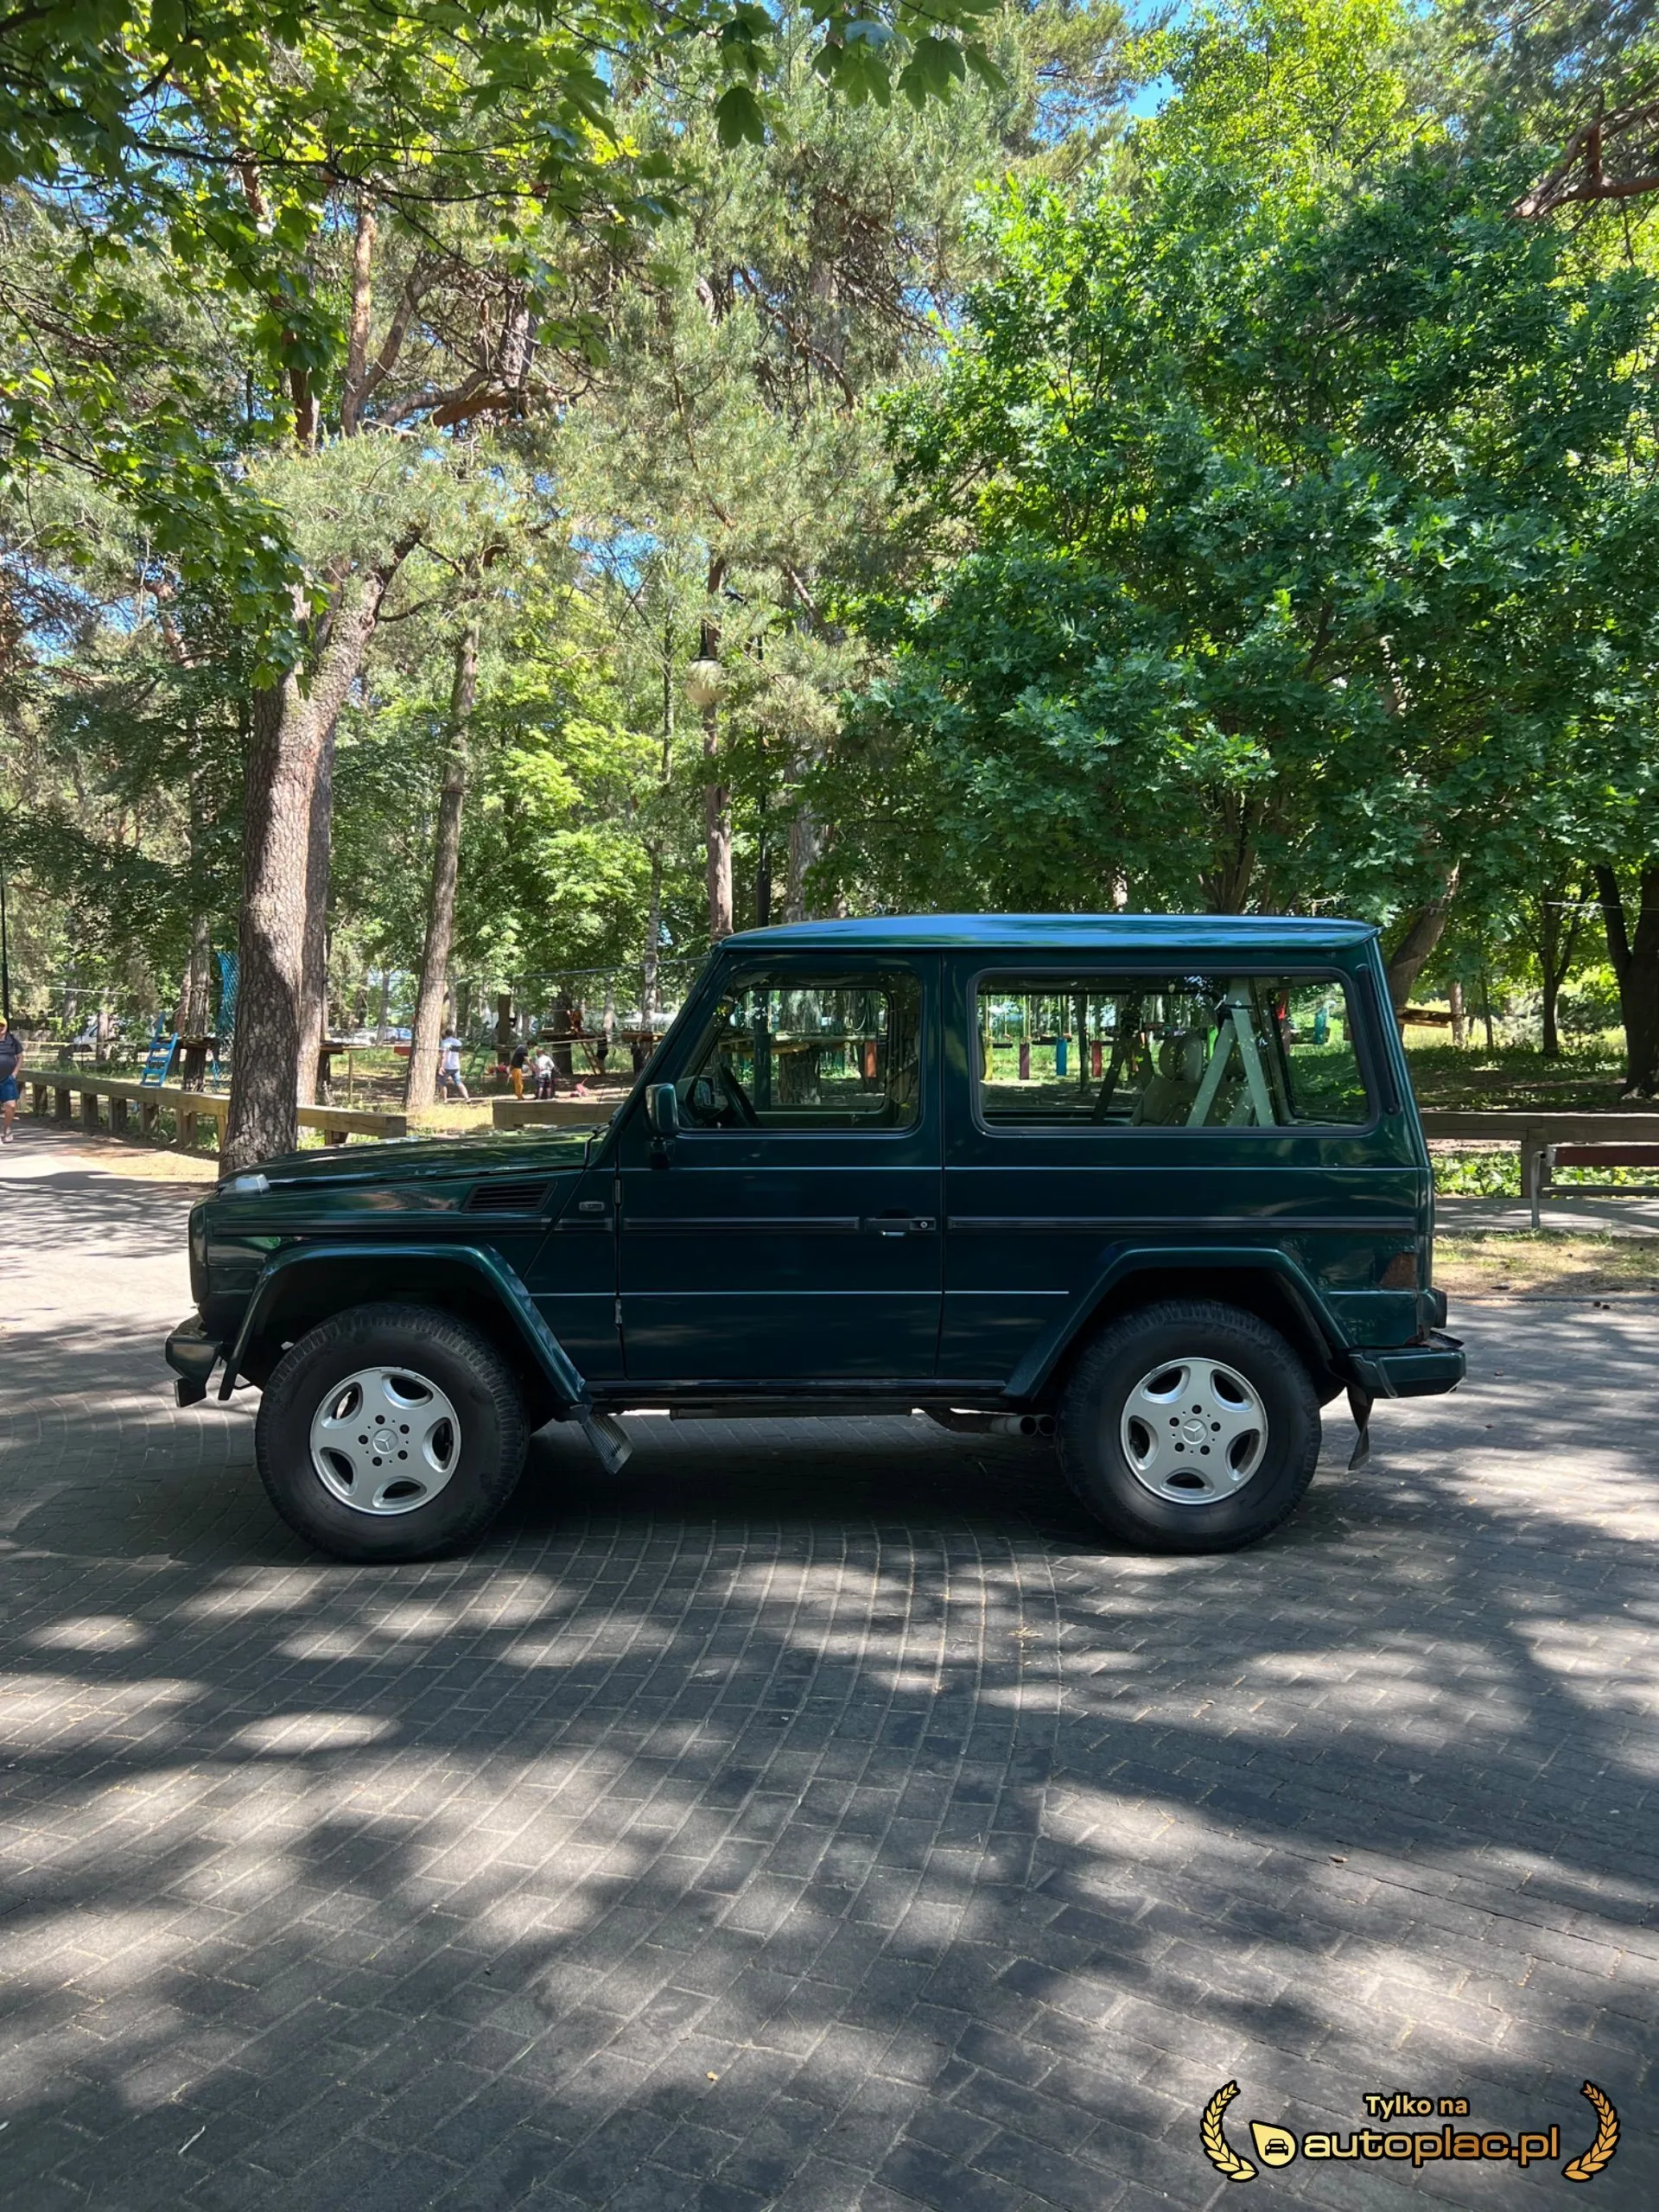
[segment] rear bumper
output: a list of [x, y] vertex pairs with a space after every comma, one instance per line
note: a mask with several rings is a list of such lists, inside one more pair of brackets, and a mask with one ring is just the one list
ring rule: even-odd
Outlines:
[[1455, 1389], [1465, 1377], [1466, 1364], [1461, 1340], [1433, 1329], [1421, 1344], [1384, 1350], [1349, 1351], [1343, 1363], [1351, 1379], [1375, 1397], [1409, 1397], [1443, 1394]]
[[175, 1385], [175, 1399], [181, 1407], [200, 1402], [207, 1395], [209, 1379], [223, 1352], [219, 1342], [206, 1334], [200, 1316], [194, 1315], [169, 1333], [163, 1346], [163, 1357], [180, 1379]]

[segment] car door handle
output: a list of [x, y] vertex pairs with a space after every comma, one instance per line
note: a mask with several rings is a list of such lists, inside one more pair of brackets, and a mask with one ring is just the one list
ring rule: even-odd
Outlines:
[[937, 1217], [888, 1213], [866, 1218], [863, 1225], [868, 1230], [885, 1236], [900, 1236], [910, 1234], [925, 1234], [937, 1232]]

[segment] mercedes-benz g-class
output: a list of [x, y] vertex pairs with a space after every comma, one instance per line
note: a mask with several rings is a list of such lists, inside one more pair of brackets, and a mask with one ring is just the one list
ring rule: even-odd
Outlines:
[[628, 1096], [604, 1126], [302, 1153], [228, 1178], [190, 1217], [194, 1316], [167, 1343], [181, 1403], [256, 1384], [257, 1467], [276, 1510], [315, 1544], [351, 1560], [413, 1559], [475, 1540], [515, 1487], [530, 1433], [550, 1420], [577, 1422], [613, 1470], [628, 1450], [618, 1416], [642, 1406], [726, 1413], [925, 1412], [949, 1427], [1052, 1428], [1071, 1485], [1116, 1538], [1147, 1548], [1211, 1552], [1253, 1541], [1286, 1519], [1313, 1477], [1323, 1405], [1346, 1393], [1363, 1450], [1373, 1399], [1449, 1391], [1464, 1370], [1431, 1277], [1431, 1172], [1373, 930], [1339, 920], [1121, 916], [938, 917], [806, 924], [734, 935], [718, 947]]

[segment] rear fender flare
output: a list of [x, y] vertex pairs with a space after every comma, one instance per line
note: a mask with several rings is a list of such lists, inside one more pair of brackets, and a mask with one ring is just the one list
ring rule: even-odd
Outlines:
[[243, 1357], [304, 1269], [378, 1261], [404, 1270], [414, 1262], [431, 1264], [440, 1272], [470, 1277], [512, 1325], [525, 1353], [556, 1398], [559, 1418], [579, 1415], [589, 1407], [589, 1391], [584, 1378], [549, 1326], [516, 1272], [493, 1251], [474, 1246], [444, 1243], [380, 1243], [353, 1241], [299, 1246], [273, 1255], [262, 1272], [228, 1352], [219, 1396], [230, 1396]]
[[[1312, 1361], [1321, 1361], [1334, 1381], [1340, 1373], [1338, 1363], [1345, 1348], [1344, 1336], [1320, 1295], [1299, 1264], [1278, 1249], [1247, 1248], [1132, 1248], [1117, 1253], [1091, 1284], [1068, 1307], [1061, 1320], [1032, 1347], [1008, 1380], [1007, 1396], [1023, 1401], [1040, 1395], [1077, 1342], [1090, 1331], [1102, 1308], [1138, 1275], [1158, 1274], [1207, 1277], [1227, 1272], [1273, 1275], [1299, 1318], [1300, 1351]], [[1205, 1284], [1217, 1295], [1225, 1296], [1224, 1287]]]

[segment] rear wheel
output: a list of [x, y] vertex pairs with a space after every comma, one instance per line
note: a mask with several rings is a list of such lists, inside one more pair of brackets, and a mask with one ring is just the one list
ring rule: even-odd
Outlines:
[[1109, 1323], [1077, 1362], [1060, 1403], [1058, 1437], [1063, 1465], [1076, 1495], [1114, 1535], [1141, 1548], [1193, 1554], [1231, 1549], [1255, 1541], [1281, 1522], [1298, 1504], [1313, 1474], [1321, 1434], [1318, 1398], [1306, 1368], [1287, 1340], [1256, 1316], [1219, 1302], [1171, 1300]]
[[383, 1304], [351, 1308], [312, 1329], [281, 1357], [267, 1383], [256, 1427], [256, 1456], [262, 1480], [276, 1510], [301, 1535], [336, 1556], [359, 1562], [407, 1560], [464, 1547], [479, 1537], [511, 1494], [522, 1468], [527, 1438], [518, 1386], [491, 1344], [469, 1325], [433, 1308]]

